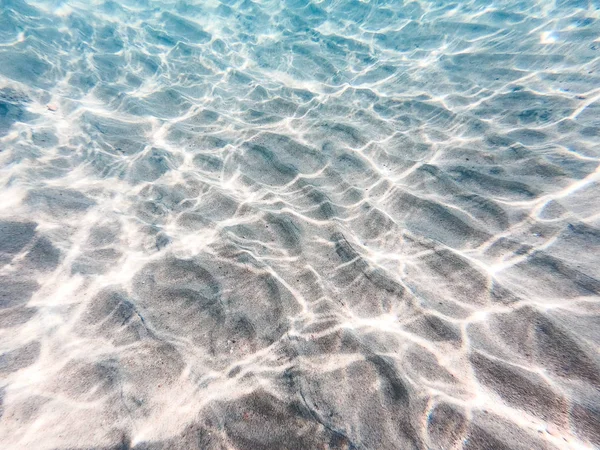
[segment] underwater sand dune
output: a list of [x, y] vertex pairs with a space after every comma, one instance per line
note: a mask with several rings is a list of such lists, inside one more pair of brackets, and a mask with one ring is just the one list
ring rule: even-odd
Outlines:
[[0, 447], [7, 450], [278, 449], [591, 449], [600, 447], [600, 4], [596, 1], [308, 1], [192, 0], [54, 1], [1, 0], [0, 19]]

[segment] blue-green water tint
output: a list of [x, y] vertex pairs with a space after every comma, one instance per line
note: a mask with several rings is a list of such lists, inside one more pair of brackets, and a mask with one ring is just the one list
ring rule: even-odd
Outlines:
[[596, 1], [159, 1], [0, 1], [0, 441], [6, 449], [474, 449], [576, 449], [600, 446], [599, 397], [600, 191], [600, 3]]

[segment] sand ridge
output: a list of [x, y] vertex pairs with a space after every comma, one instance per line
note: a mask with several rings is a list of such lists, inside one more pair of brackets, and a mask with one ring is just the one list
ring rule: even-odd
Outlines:
[[518, 2], [216, 1], [2, 1], [0, 29], [0, 441], [5, 449], [65, 450], [70, 449], [591, 449], [600, 446], [600, 321], [600, 214], [599, 6], [596, 1]]

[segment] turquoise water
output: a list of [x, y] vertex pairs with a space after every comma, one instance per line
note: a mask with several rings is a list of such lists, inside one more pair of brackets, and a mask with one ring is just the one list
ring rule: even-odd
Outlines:
[[600, 1], [152, 1], [0, 1], [0, 440], [4, 449], [590, 449], [600, 446], [600, 260]]

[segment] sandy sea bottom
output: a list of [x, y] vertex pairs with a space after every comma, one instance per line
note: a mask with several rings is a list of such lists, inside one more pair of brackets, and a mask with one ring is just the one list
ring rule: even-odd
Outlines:
[[338, 1], [0, 0], [0, 443], [5, 450], [162, 449], [491, 449], [592, 449], [600, 445], [600, 4], [597, 0], [517, 1]]

